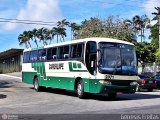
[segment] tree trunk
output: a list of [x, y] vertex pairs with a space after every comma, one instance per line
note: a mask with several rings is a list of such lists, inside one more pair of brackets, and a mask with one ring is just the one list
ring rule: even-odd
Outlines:
[[142, 42], [142, 27], [141, 29], [141, 44]]
[[38, 47], [38, 44], [36, 38], [34, 38], [34, 41], [37, 47]]
[[31, 45], [29, 41], [28, 42], [28, 43], [31, 49]]

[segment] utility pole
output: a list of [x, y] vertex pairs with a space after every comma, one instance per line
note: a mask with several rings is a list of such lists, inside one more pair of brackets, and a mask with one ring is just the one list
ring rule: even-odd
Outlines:
[[155, 12], [151, 14], [156, 15], [157, 18], [158, 16], [158, 22], [159, 34], [159, 63], [160, 61], [160, 7], [155, 7], [155, 8], [158, 12], [157, 13]]

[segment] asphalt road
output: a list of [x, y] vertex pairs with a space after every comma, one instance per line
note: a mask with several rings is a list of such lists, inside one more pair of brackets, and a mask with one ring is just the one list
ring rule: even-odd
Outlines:
[[0, 75], [0, 114], [6, 113], [9, 114], [79, 114], [77, 115], [86, 114], [153, 114], [159, 114], [160, 112], [160, 91], [156, 90], [153, 92], [139, 92], [135, 94], [118, 94], [117, 98], [114, 100], [109, 100], [107, 96], [103, 95], [90, 95], [85, 99], [79, 99], [74, 92], [70, 91], [65, 91], [54, 89], [46, 89], [45, 91], [41, 92], [35, 92], [32, 85], [29, 85], [21, 82], [21, 80], [20, 75], [16, 76], [17, 77], [12, 77], [4, 75]]

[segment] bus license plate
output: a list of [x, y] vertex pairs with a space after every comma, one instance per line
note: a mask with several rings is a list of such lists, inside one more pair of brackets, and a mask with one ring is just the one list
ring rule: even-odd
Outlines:
[[153, 81], [149, 81], [149, 83], [153, 83]]

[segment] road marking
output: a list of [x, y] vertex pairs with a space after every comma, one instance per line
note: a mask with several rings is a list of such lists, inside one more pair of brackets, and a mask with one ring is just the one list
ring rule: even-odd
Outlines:
[[3, 76], [12, 78], [21, 79], [19, 80], [23, 79], [20, 77], [9, 75], [4, 74], [0, 74], [0, 76]]
[[15, 92], [16, 90], [16, 88], [0, 88], [0, 92]]

